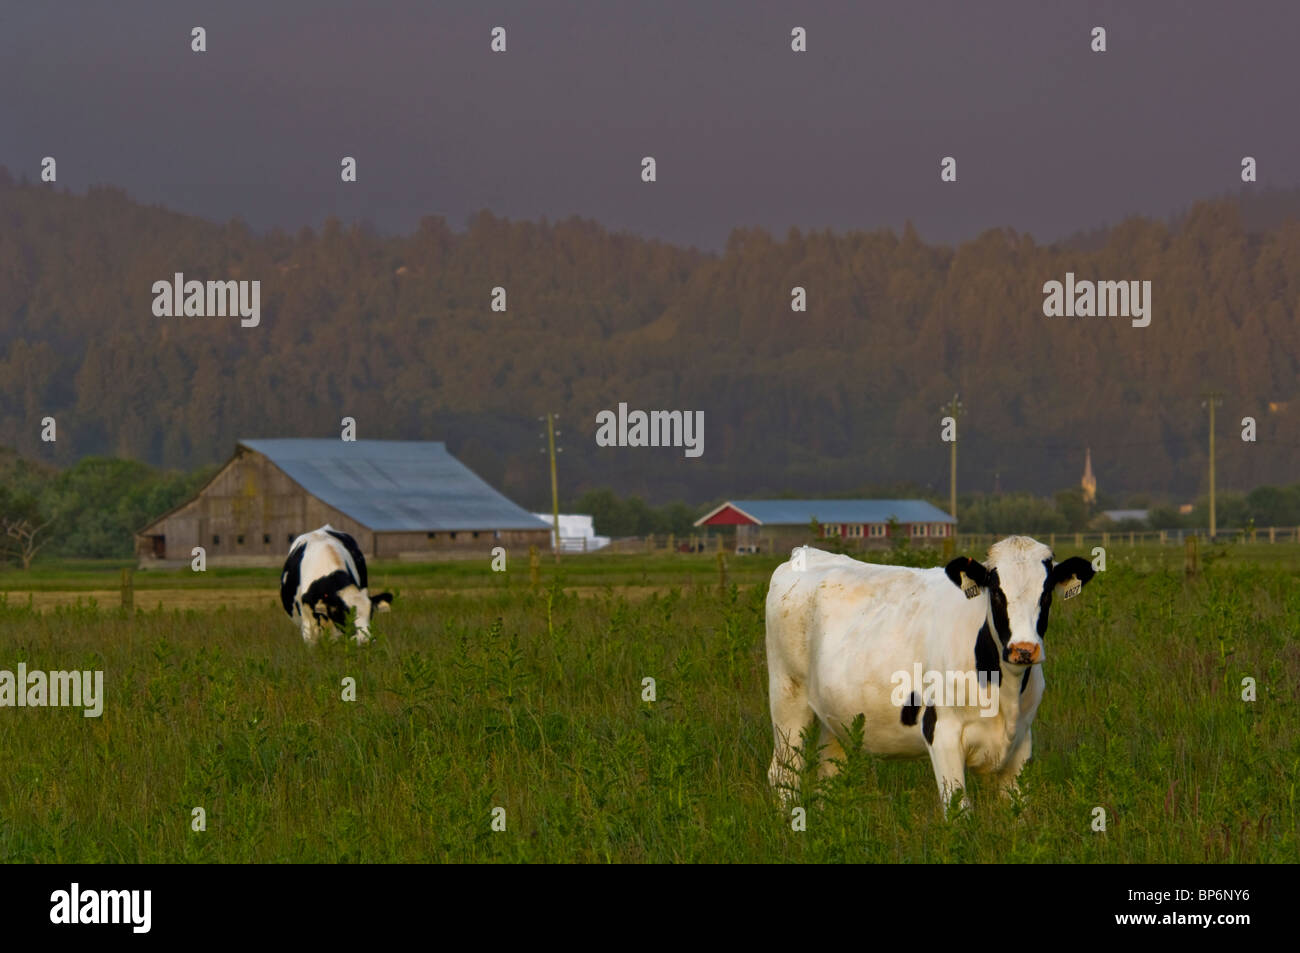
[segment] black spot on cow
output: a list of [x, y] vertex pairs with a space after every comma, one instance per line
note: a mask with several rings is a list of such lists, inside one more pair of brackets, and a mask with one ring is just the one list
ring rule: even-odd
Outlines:
[[368, 588], [367, 571], [365, 559], [354, 538], [346, 533], [329, 528], [326, 532], [341, 543], [349, 554], [355, 566], [359, 577], [357, 584], [359, 588], [364, 589]]
[[1027, 667], [1022, 678], [1022, 682], [1020, 688], [1020, 694], [1024, 693], [1027, 687], [1030, 675], [1033, 669]]
[[902, 706], [900, 719], [903, 726], [912, 726], [916, 725], [921, 704], [921, 697], [919, 693], [914, 691], [911, 694], [909, 703]]
[[1005, 594], [1001, 589], [997, 571], [995, 568], [988, 574], [987, 588], [995, 632], [1004, 647], [1009, 644], [1011, 635], [1007, 600]]
[[922, 719], [922, 730], [924, 738], [927, 744], [933, 744], [935, 724], [937, 719], [937, 709], [932, 706], [927, 708]]
[[1052, 593], [1054, 586], [1052, 579], [1052, 563], [1050, 558], [1043, 561], [1046, 569], [1046, 576], [1043, 591], [1040, 597], [1040, 606], [1036, 630], [1040, 638], [1044, 638], [1047, 631]]
[[324, 605], [324, 615], [340, 626], [346, 623], [348, 608], [338, 595], [339, 590], [356, 584], [351, 575], [346, 570], [337, 570], [332, 573], [314, 580], [303, 595], [302, 600], [304, 606], [309, 607], [319, 622], [323, 614], [318, 606]]
[[990, 631], [987, 621], [979, 631], [975, 647], [975, 660], [977, 675], [983, 675], [991, 682], [996, 674], [1000, 679], [1000, 653]]
[[292, 616], [295, 597], [299, 588], [301, 565], [306, 548], [305, 543], [292, 550], [283, 567], [280, 590], [282, 604], [286, 613]]

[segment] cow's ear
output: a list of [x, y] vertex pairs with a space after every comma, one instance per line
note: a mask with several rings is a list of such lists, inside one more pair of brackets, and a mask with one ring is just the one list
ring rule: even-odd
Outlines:
[[953, 559], [945, 568], [945, 572], [952, 582], [969, 598], [974, 598], [978, 596], [981, 588], [987, 585], [988, 579], [988, 570], [978, 561], [963, 556]]
[[1072, 557], [1057, 564], [1052, 568], [1049, 579], [1054, 586], [1062, 590], [1062, 599], [1068, 599], [1078, 594], [1084, 584], [1090, 581], [1096, 573], [1090, 562], [1082, 557]]
[[394, 597], [392, 593], [385, 591], [371, 597], [372, 611], [381, 612], [389, 611]]

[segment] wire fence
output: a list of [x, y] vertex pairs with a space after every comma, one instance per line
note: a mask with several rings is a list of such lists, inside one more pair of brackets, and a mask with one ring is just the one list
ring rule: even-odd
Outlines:
[[[741, 542], [727, 532], [680, 537], [670, 534], [615, 538], [600, 551], [626, 554], [726, 552], [737, 555], [782, 553], [800, 545], [830, 547], [843, 551], [866, 551], [890, 548], [895, 541], [889, 538], [817, 538], [807, 534], [753, 534]], [[1077, 549], [1152, 546], [1182, 547], [1193, 537], [1203, 543], [1211, 541], [1208, 528], [1189, 529], [1116, 531], [1094, 531], [1075, 533], [1027, 533], [1055, 550], [1058, 546]], [[1272, 526], [1223, 529], [1217, 531], [1212, 541], [1222, 543], [1300, 543], [1300, 526]], [[987, 548], [1010, 533], [960, 533], [948, 538], [910, 537], [907, 542], [913, 547], [961, 551], [976, 551]], [[570, 548], [562, 538], [562, 552], [585, 552], [584, 548]]]

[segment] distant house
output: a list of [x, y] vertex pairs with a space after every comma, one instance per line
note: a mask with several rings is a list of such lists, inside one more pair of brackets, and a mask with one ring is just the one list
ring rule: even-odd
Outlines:
[[1100, 515], [1104, 520], [1117, 524], [1133, 521], [1145, 523], [1149, 516], [1149, 509], [1114, 509], [1102, 511]]
[[448, 453], [443, 443], [323, 439], [239, 440], [233, 458], [190, 500], [158, 518], [136, 535], [136, 547], [143, 566], [162, 561], [189, 561], [194, 547], [203, 546], [209, 564], [275, 565], [284, 557], [294, 537], [327, 523], [354, 536], [365, 555], [388, 558], [453, 551], [479, 551], [486, 558], [493, 546], [549, 546], [549, 526], [499, 493]]
[[930, 503], [919, 500], [863, 500], [841, 499], [802, 500], [770, 499], [726, 501], [695, 522], [696, 527], [735, 527], [737, 547], [742, 549], [765, 548], [768, 540], [779, 549], [792, 541], [796, 543], [809, 537], [812, 523], [817, 522], [819, 537], [858, 540], [863, 546], [887, 544], [896, 534], [914, 541], [940, 540], [955, 535], [957, 520]]
[[[590, 515], [568, 514], [560, 513], [559, 517], [560, 533], [560, 552], [589, 552], [601, 549], [609, 545], [611, 538], [607, 536], [596, 536], [594, 529], [594, 517]], [[549, 528], [553, 524], [553, 518], [551, 513], [535, 513], [534, 515], [545, 522]]]

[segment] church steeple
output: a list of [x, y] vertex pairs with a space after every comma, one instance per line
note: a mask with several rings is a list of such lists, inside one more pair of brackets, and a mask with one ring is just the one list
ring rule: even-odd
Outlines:
[[1097, 483], [1092, 468], [1091, 463], [1090, 448], [1086, 449], [1085, 468], [1081, 482], [1083, 493], [1084, 502], [1090, 504], [1095, 503]]

